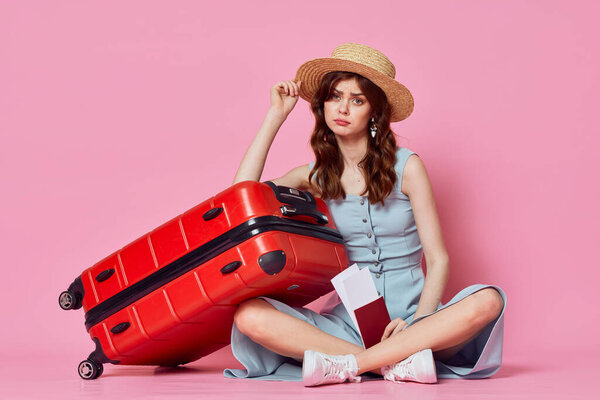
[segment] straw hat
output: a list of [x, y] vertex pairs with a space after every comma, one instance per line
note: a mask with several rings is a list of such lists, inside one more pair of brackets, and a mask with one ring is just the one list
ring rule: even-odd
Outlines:
[[392, 122], [400, 121], [407, 118], [412, 112], [414, 107], [414, 100], [409, 90], [403, 85], [395, 80], [395, 67], [384, 54], [368, 46], [355, 43], [346, 43], [335, 47], [330, 58], [319, 58], [308, 61], [301, 65], [297, 72], [295, 81], [302, 81], [299, 94], [304, 99], [310, 102], [321, 83], [322, 78], [326, 73], [334, 71], [346, 71], [359, 74], [373, 82], [384, 91], [392, 110], [390, 120]]

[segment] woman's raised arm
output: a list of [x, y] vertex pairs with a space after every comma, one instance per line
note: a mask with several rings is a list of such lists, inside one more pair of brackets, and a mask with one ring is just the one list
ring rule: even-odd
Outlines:
[[241, 162], [234, 179], [233, 184], [243, 181], [250, 180], [256, 181], [260, 180], [268, 152], [273, 141], [279, 129], [297, 102], [301, 82], [288, 81], [280, 81], [273, 86], [270, 91], [271, 101], [271, 105], [255, 137], [246, 152]]

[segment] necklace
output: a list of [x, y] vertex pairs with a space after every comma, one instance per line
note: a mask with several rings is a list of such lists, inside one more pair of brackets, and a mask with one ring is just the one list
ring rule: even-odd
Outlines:
[[348, 176], [349, 181], [355, 182], [359, 183], [362, 182], [363, 175], [360, 169], [357, 164], [357, 169], [348, 169], [348, 173], [349, 177]]
[[361, 182], [363, 177], [363, 175], [361, 171], [359, 169], [357, 180], [357, 182]]

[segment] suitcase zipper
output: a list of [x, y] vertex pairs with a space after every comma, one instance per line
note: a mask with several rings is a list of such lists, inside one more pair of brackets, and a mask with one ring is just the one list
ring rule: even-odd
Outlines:
[[312, 224], [307, 222], [272, 216], [263, 216], [261, 217], [253, 218], [191, 251], [182, 257], [168, 264], [164, 267], [109, 298], [87, 311], [85, 315], [85, 326], [88, 331], [93, 326], [148, 294], [180, 276], [222, 253], [259, 234], [270, 231], [280, 231], [318, 238], [337, 243], [343, 244], [343, 238], [338, 231], [330, 228]]

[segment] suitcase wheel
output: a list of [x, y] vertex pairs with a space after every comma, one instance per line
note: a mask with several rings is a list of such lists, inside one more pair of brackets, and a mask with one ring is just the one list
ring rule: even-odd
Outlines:
[[78, 367], [78, 372], [80, 377], [85, 380], [90, 380], [95, 379], [101, 376], [103, 372], [103, 364], [94, 361], [89, 359], [88, 359], [81, 362]]
[[59, 296], [59, 303], [60, 307], [64, 310], [67, 310], [72, 309], [75, 304], [75, 297], [71, 292], [67, 291], [63, 291]]
[[59, 306], [64, 310], [77, 309], [81, 308], [82, 298], [76, 294], [68, 290], [62, 292], [59, 296]]

